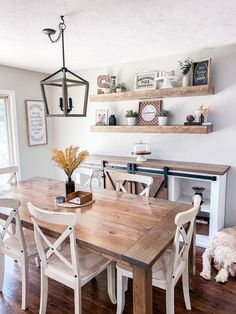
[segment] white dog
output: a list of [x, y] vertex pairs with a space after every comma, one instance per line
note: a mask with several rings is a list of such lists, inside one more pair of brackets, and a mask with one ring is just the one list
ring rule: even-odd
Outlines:
[[210, 280], [211, 276], [211, 262], [213, 258], [214, 260], [215, 268], [219, 271], [215, 279], [217, 282], [221, 282], [223, 283], [227, 281], [229, 274], [234, 277], [236, 276], [236, 225], [235, 227], [227, 228], [220, 231], [216, 233], [212, 240], [210, 245], [204, 252], [202, 257], [203, 265], [203, 269], [200, 275], [205, 279]]

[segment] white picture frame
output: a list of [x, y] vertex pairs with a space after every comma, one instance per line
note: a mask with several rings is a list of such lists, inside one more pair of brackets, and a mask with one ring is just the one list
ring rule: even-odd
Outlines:
[[45, 107], [43, 101], [39, 100], [25, 100], [26, 118], [27, 123], [28, 145], [31, 146], [46, 145], [48, 142], [47, 130], [46, 117]]
[[95, 124], [95, 125], [99, 126], [103, 126], [108, 124], [108, 109], [96, 109]]
[[135, 76], [134, 85], [134, 89], [135, 91], [140, 90], [151, 90], [156, 89], [156, 85], [157, 85], [156, 81], [158, 73], [157, 71], [150, 71], [148, 72], [141, 72], [136, 74]]

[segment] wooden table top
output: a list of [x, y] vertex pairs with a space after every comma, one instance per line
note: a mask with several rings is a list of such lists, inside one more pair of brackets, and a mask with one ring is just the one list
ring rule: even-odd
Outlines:
[[[136, 195], [102, 189], [94, 189], [93, 193], [96, 202], [87, 207], [74, 209], [54, 208], [54, 196], [64, 195], [64, 182], [39, 177], [28, 180], [18, 182], [17, 185], [6, 185], [0, 187], [0, 197], [11, 197], [18, 198], [22, 204], [19, 210], [23, 225], [28, 228], [32, 228], [32, 224], [26, 204], [28, 201], [32, 202], [35, 206], [52, 211], [62, 211], [66, 210], [75, 211], [78, 216], [78, 223], [76, 227], [76, 234], [79, 245], [87, 247], [111, 258], [127, 262], [134, 265], [145, 268], [149, 268], [154, 263], [173, 240], [176, 228], [174, 222], [174, 218], [177, 213], [189, 209], [191, 205], [151, 198], [147, 199]], [[41, 224], [44, 228], [56, 233], [62, 232], [63, 226]], [[0, 218], [7, 218], [4, 214], [4, 210], [1, 209]]]
[[163, 167], [167, 167], [171, 170], [181, 171], [186, 172], [201, 173], [217, 175], [223, 175], [230, 169], [230, 165], [224, 165], [204, 163], [190, 162], [174, 161], [170, 160], [150, 159], [144, 162], [137, 162], [135, 158], [131, 157], [117, 156], [113, 156], [96, 154], [92, 154], [86, 158], [86, 162], [101, 161], [105, 161], [109, 163], [120, 164], [134, 163], [138, 165], [139, 167], [159, 169], [163, 169]]

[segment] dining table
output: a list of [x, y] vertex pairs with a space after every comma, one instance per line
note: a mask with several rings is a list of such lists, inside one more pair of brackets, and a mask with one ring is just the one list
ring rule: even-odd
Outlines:
[[[93, 188], [93, 197], [94, 203], [84, 207], [77, 208], [57, 207], [55, 203], [55, 196], [65, 195], [65, 182], [47, 178], [36, 177], [30, 179], [19, 181], [15, 184], [7, 184], [0, 187], [0, 198], [16, 198], [20, 200], [21, 204], [19, 212], [23, 227], [33, 229], [33, 226], [27, 206], [27, 202], [31, 202], [36, 206], [40, 208], [55, 212], [60, 211], [74, 211], [78, 217], [77, 224], [75, 230], [78, 246], [85, 248], [116, 262], [131, 266], [133, 270], [133, 313], [138, 314], [152, 314], [152, 266], [169, 246], [170, 246], [174, 239], [176, 228], [174, 221], [176, 214], [182, 212], [191, 208], [191, 204], [186, 204], [160, 199], [148, 198], [132, 194], [108, 190], [100, 188]], [[62, 233], [65, 227], [61, 225], [57, 225], [40, 222], [41, 227], [51, 236], [57, 236]], [[2, 208], [0, 214], [0, 219], [7, 219], [7, 212]], [[77, 185], [75, 190], [85, 190], [85, 187]]]

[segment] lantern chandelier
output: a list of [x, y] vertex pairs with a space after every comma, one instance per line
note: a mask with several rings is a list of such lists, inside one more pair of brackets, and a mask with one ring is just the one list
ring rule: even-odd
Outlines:
[[[64, 16], [60, 16], [61, 20], [58, 27], [59, 29], [57, 37], [54, 40], [52, 36], [56, 34], [56, 30], [49, 28], [43, 29], [43, 33], [47, 35], [52, 43], [58, 43], [61, 38], [62, 46], [62, 68], [57, 71], [44, 79], [40, 82], [41, 86], [42, 95], [43, 99], [46, 109], [47, 116], [59, 116], [82, 117], [86, 116], [88, 98], [89, 84], [88, 82], [68, 69], [66, 68], [65, 61], [64, 33], [66, 26], [64, 20]], [[49, 111], [49, 102], [50, 96], [55, 102], [55, 95], [52, 93], [49, 94], [45, 87], [51, 86], [51, 91], [54, 87], [60, 90], [60, 97], [56, 97], [56, 108], [60, 107], [59, 112], [62, 111], [62, 113], [53, 113]], [[74, 103], [78, 103], [79, 99], [81, 96], [81, 92], [75, 96], [75, 92], [76, 88], [82, 89], [83, 102], [83, 109], [78, 113], [73, 113], [73, 108], [75, 108]], [[71, 78], [68, 78], [68, 73]]]

